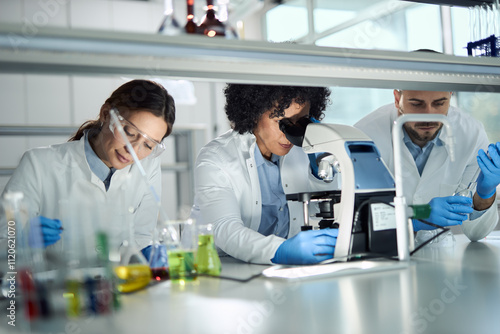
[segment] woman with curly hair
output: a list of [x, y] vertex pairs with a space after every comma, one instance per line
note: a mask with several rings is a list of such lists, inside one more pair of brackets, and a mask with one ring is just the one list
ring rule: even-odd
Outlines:
[[338, 230], [312, 230], [299, 233], [303, 220], [303, 213], [288, 205], [283, 187], [288, 185], [283, 179], [287, 169], [293, 168], [294, 182], [321, 182], [311, 174], [308, 157], [300, 147], [294, 147], [280, 129], [279, 122], [284, 119], [293, 123], [305, 117], [321, 120], [329, 100], [330, 90], [322, 87], [302, 87], [228, 84], [224, 91], [226, 99], [225, 111], [233, 129], [213, 140], [200, 151], [195, 166], [195, 198], [192, 215], [201, 223], [212, 223], [214, 227], [214, 237], [217, 247], [228, 255], [247, 262], [268, 264], [272, 263], [295, 264], [316, 263], [332, 257]]

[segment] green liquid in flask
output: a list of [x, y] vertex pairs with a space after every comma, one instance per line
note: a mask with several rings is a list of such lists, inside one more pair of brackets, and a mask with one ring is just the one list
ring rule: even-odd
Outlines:
[[197, 275], [194, 252], [193, 251], [179, 250], [167, 251], [168, 259], [170, 279], [175, 282], [184, 281], [191, 281], [195, 279]]
[[221, 272], [221, 264], [220, 259], [215, 248], [214, 240], [213, 235], [209, 234], [210, 235], [199, 235], [198, 244], [197, 263], [198, 273], [203, 274], [214, 276], [219, 276]]

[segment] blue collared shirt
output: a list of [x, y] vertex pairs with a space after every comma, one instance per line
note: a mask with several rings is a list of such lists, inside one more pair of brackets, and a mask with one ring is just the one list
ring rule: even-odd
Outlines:
[[411, 139], [403, 127], [404, 138], [404, 142], [406, 146], [409, 150], [413, 157], [420, 175], [422, 175], [423, 170], [431, 152], [434, 145], [439, 146], [444, 145], [443, 141], [439, 138], [439, 134], [432, 140], [426, 143], [426, 145], [422, 148], [417, 145], [413, 143]]
[[261, 192], [262, 211], [261, 220], [258, 232], [266, 236], [273, 234], [287, 239], [289, 228], [289, 211], [284, 191], [282, 186], [279, 165], [280, 157], [273, 154], [270, 161], [263, 157], [257, 145], [255, 147], [255, 157], [258, 173]]
[[85, 151], [86, 159], [92, 172], [102, 181], [104, 182], [106, 190], [108, 190], [112, 174], [117, 170], [111, 166], [111, 168], [107, 167], [105, 163], [99, 158], [90, 145], [88, 135], [88, 131], [84, 134], [85, 142]]

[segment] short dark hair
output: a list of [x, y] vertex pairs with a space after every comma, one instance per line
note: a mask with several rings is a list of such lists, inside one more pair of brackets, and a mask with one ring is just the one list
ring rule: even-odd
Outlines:
[[330, 101], [329, 97], [331, 93], [329, 89], [325, 87], [282, 86], [266, 85], [227, 84], [224, 90], [224, 93], [226, 98], [225, 111], [233, 129], [241, 134], [248, 133], [252, 133], [263, 113], [272, 110], [270, 118], [279, 117], [284, 116], [284, 110], [288, 108], [292, 102], [303, 104], [309, 101], [310, 107], [310, 116], [320, 121], [324, 116], [323, 112]]

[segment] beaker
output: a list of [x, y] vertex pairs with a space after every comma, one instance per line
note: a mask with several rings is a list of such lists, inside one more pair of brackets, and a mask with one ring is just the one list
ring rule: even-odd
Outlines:
[[169, 270], [170, 279], [175, 283], [185, 283], [195, 280], [197, 276], [196, 259], [195, 257], [197, 248], [196, 231], [195, 221], [192, 219], [184, 220], [168, 220], [159, 224], [159, 233], [164, 237], [163, 241], [167, 250]]
[[221, 263], [215, 246], [213, 232], [213, 226], [214, 225], [210, 224], [203, 225], [197, 226], [198, 236], [197, 266], [198, 274], [204, 274], [214, 276], [219, 276], [221, 272]]

